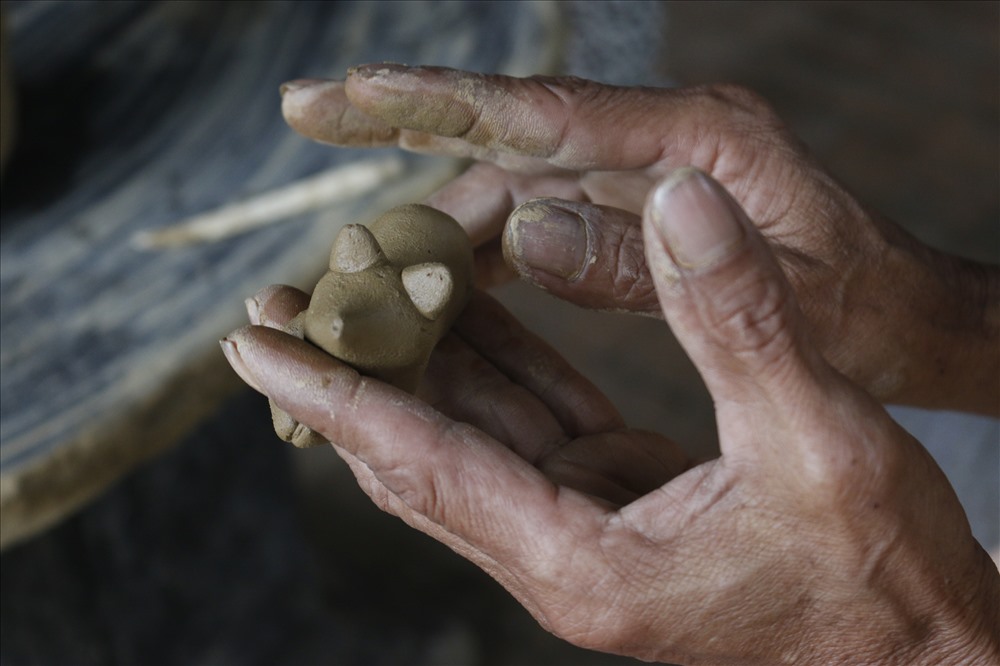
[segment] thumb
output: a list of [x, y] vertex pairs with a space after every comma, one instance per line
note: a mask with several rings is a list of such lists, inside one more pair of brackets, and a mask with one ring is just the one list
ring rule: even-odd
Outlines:
[[772, 416], [779, 410], [789, 410], [818, 395], [822, 380], [833, 372], [806, 338], [805, 327], [791, 288], [767, 244], [735, 200], [717, 182], [702, 172], [689, 167], [674, 171], [651, 191], [644, 210], [643, 231], [647, 259], [664, 315], [678, 339], [699, 370], [715, 402], [721, 431], [726, 409], [751, 407], [753, 417]]

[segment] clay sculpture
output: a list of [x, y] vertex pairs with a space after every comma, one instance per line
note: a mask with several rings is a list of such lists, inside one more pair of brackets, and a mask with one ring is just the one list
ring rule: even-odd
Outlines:
[[[336, 237], [330, 254], [329, 271], [318, 281], [307, 309], [292, 320], [286, 331], [308, 341], [365, 374], [387, 382], [409, 392], [415, 392], [434, 346], [446, 333], [471, 296], [473, 285], [473, 253], [467, 233], [455, 220], [443, 212], [420, 204], [409, 204], [390, 209], [367, 227], [355, 224], [345, 226]], [[275, 430], [281, 438], [300, 447], [317, 445], [326, 441], [272, 403], [271, 408]]]

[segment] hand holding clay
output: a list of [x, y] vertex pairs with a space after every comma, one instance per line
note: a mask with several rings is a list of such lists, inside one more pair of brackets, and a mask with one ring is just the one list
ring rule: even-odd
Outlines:
[[[467, 235], [452, 217], [427, 206], [413, 204], [396, 207], [380, 216], [370, 227], [349, 224], [340, 231], [332, 247], [328, 272], [319, 280], [307, 305], [291, 319], [282, 319], [277, 328], [312, 343], [361, 372], [411, 392], [416, 390], [433, 349], [467, 303], [472, 292], [472, 249]], [[327, 442], [272, 403], [271, 408], [276, 433], [283, 439], [303, 448]], [[254, 324], [262, 323], [254, 301], [247, 303]], [[280, 301], [285, 306], [296, 301], [294, 297]]]
[[763, 100], [741, 87], [715, 86], [685, 89], [621, 88], [570, 78], [510, 78], [435, 68], [367, 64], [352, 71], [345, 81], [295, 81], [283, 87], [283, 111], [288, 122], [300, 133], [326, 143], [355, 146], [399, 145], [414, 151], [474, 158], [481, 161], [427, 201], [454, 216], [467, 229], [477, 248], [477, 273], [482, 284], [502, 279], [507, 272], [501, 257], [501, 230], [504, 248], [517, 273], [553, 293], [586, 307], [619, 309], [662, 317], [644, 252], [639, 213], [650, 187], [665, 173], [684, 164], [699, 167], [725, 186], [757, 226], [793, 286], [811, 335], [827, 360], [882, 401], [1000, 414], [1000, 275], [995, 267], [976, 265], [932, 250], [860, 203], [821, 168]]
[[[443, 542], [493, 575], [550, 631], [581, 646], [674, 663], [789, 663], [986, 664], [1000, 660], [1000, 573], [975, 541], [956, 497], [929, 455], [867, 394], [829, 366], [814, 345], [793, 293], [766, 240], [718, 183], [697, 171], [682, 168], [652, 190], [642, 222], [647, 264], [663, 314], [701, 373], [716, 405], [721, 458], [695, 466], [667, 438], [629, 429], [601, 394], [486, 296], [476, 296], [434, 354], [422, 390], [434, 406], [356, 371], [297, 338], [259, 325], [239, 330], [223, 342], [228, 359], [246, 381], [332, 441], [376, 504]], [[300, 292], [277, 287], [257, 295], [257, 317], [281, 326], [305, 300]]]

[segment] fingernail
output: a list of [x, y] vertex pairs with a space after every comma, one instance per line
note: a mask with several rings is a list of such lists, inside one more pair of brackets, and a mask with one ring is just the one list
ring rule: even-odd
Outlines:
[[241, 337], [238, 330], [220, 341], [220, 345], [227, 360], [235, 371], [246, 383], [259, 392], [264, 393], [257, 380], [251, 372], [241, 357], [239, 349], [239, 345]]
[[244, 302], [250, 323], [254, 325], [258, 325], [261, 323], [260, 314], [261, 310], [259, 304], [255, 298], [251, 297], [244, 300]]
[[288, 93], [318, 85], [330, 82], [330, 79], [297, 79], [283, 83], [279, 88], [280, 95], [283, 97]]
[[571, 280], [580, 276], [587, 264], [589, 249], [586, 221], [574, 211], [549, 203], [535, 200], [521, 205], [512, 214], [504, 240], [504, 250], [513, 264], [539, 271], [564, 279]]
[[284, 314], [282, 306], [287, 306], [288, 312], [287, 317], [280, 320], [285, 321], [295, 316], [301, 309], [297, 301], [289, 302], [290, 293], [285, 290], [281, 285], [270, 285], [258, 291], [254, 296], [244, 301], [250, 323], [254, 325], [270, 325], [269, 312], [273, 318], [276, 309], [279, 315]]
[[686, 269], [699, 269], [718, 263], [741, 247], [745, 237], [745, 231], [726, 192], [703, 173], [691, 166], [676, 171], [658, 187], [653, 196], [651, 215], [669, 252], [679, 267]]
[[414, 68], [404, 64], [392, 62], [384, 62], [380, 63], [369, 63], [349, 68], [347, 73], [349, 77], [364, 79], [369, 79], [387, 74], [407, 71]]

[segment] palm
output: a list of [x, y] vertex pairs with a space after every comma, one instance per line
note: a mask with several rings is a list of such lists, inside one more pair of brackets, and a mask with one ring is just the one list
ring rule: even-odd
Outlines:
[[470, 424], [544, 473], [552, 482], [584, 493], [621, 507], [662, 485], [684, 470], [688, 461], [678, 446], [661, 435], [626, 428], [619, 413], [596, 388], [576, 372], [548, 346], [517, 323], [497, 302], [482, 294], [473, 301], [455, 326], [454, 333], [443, 341], [433, 355], [419, 396], [451, 420]]
[[[434, 351], [419, 393], [422, 399], [453, 421], [467, 424], [508, 448], [555, 482], [621, 507], [666, 482], [684, 470], [688, 461], [678, 446], [657, 434], [626, 428], [619, 413], [598, 389], [576, 372], [560, 356], [538, 338], [523, 328], [499, 303], [486, 295], [478, 292], [450, 333]], [[261, 309], [252, 309], [250, 321], [281, 330], [308, 302], [308, 295], [289, 287], [268, 287], [254, 299]], [[372, 479], [367, 487], [371, 494], [378, 493], [380, 485]]]

